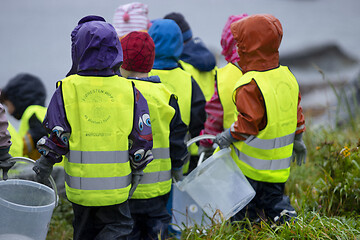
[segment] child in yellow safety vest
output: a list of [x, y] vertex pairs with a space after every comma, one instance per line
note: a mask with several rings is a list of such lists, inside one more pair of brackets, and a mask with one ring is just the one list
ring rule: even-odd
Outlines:
[[[241, 14], [239, 15], [233, 15], [229, 16], [223, 29], [220, 42], [222, 49], [221, 55], [222, 54], [227, 62], [226, 66], [216, 69], [216, 80], [214, 93], [210, 100], [206, 103], [205, 110], [207, 114], [207, 118], [203, 129], [200, 134], [201, 135], [205, 134], [216, 135], [226, 129], [230, 128], [231, 124], [236, 120], [236, 107], [233, 103], [232, 98], [232, 94], [234, 86], [237, 81], [243, 74], [238, 64], [239, 58], [236, 47], [236, 42], [231, 32], [230, 28], [231, 24], [249, 15], [246, 14]], [[209, 157], [213, 152], [213, 141], [209, 139], [200, 140], [199, 155], [203, 152], [205, 153], [205, 158]]]
[[124, 55], [123, 59], [123, 63], [120, 69], [122, 75], [135, 83], [135, 85], [142, 93], [148, 102], [153, 135], [153, 151], [154, 159], [144, 170], [144, 174], [132, 197], [129, 202], [131, 214], [134, 221], [134, 228], [128, 239], [158, 239], [158, 235], [163, 239], [168, 239], [168, 226], [171, 221], [171, 217], [167, 210], [166, 205], [169, 198], [172, 182], [171, 176], [178, 181], [182, 179], [182, 167], [188, 153], [184, 140], [187, 131], [187, 127], [182, 121], [176, 96], [167, 89], [158, 76], [147, 76], [153, 65], [155, 54], [155, 45], [148, 33], [135, 31], [130, 33], [121, 40]]
[[280, 21], [270, 14], [256, 14], [244, 18], [231, 24], [231, 31], [236, 41], [239, 58], [238, 64], [244, 74], [235, 84], [232, 96], [238, 112], [237, 118], [229, 128], [216, 136], [216, 142], [222, 149], [231, 146], [234, 160], [252, 185], [256, 192], [254, 199], [243, 209], [234, 216], [232, 220], [242, 220], [245, 216], [256, 222], [260, 216], [265, 216], [275, 224], [293, 220], [297, 215], [295, 209], [291, 206], [289, 198], [284, 195], [285, 184], [290, 174], [290, 163], [296, 159], [299, 166], [306, 160], [306, 147], [302, 139], [302, 135], [305, 130], [305, 122], [300, 103], [301, 97], [298, 84], [294, 76], [287, 67], [279, 64], [279, 49], [283, 33]]
[[40, 78], [28, 73], [21, 73], [10, 79], [10, 80], [2, 90], [1, 101], [7, 107], [8, 111], [15, 119], [20, 120], [20, 124], [18, 132], [23, 142], [22, 146], [23, 146], [22, 156], [16, 156], [21, 157], [23, 156], [28, 157], [34, 160], [38, 159], [40, 155], [36, 148], [37, 141], [42, 137], [47, 135], [47, 131], [41, 124], [45, 116], [46, 112], [45, 102], [46, 98], [46, 90], [44, 85]]
[[131, 232], [133, 225], [128, 203], [128, 199], [136, 188], [137, 179], [141, 177], [143, 169], [153, 158], [151, 150], [153, 146], [151, 126], [147, 102], [138, 89], [126, 79], [119, 76], [119, 69], [123, 59], [123, 55], [121, 45], [114, 27], [99, 16], [86, 16], [80, 20], [71, 34], [72, 46], [72, 67], [66, 78], [61, 81], [51, 99], [47, 113], [43, 123], [50, 133], [50, 137], [43, 137], [38, 141], [37, 146], [42, 155], [33, 168], [40, 179], [47, 179], [52, 171], [53, 165], [62, 161], [62, 156], [66, 156], [64, 161], [66, 194], [67, 198], [72, 204], [74, 215], [73, 225], [74, 229], [73, 239], [126, 239]]

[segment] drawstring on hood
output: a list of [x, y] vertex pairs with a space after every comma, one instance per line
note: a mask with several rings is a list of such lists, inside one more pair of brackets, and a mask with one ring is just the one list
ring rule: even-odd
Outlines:
[[279, 66], [279, 49], [283, 34], [282, 26], [279, 20], [270, 14], [258, 14], [249, 16], [231, 24], [231, 31], [237, 43], [238, 52], [240, 59], [238, 63], [244, 73], [252, 70], [263, 71], [275, 68]]

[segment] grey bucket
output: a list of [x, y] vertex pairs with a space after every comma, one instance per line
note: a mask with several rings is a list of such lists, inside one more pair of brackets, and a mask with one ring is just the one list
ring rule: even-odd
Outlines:
[[[0, 181], [0, 240], [10, 240], [14, 239], [19, 240], [45, 240], [47, 235], [48, 230], [53, 211], [57, 203], [57, 194], [56, 187], [52, 178], [50, 177], [49, 179], [54, 189], [42, 184], [32, 181], [20, 179], [10, 179], [6, 181]], [[19, 159], [23, 161], [27, 159]]]
[[12, 179], [5, 181], [0, 181], [0, 211], [1, 215], [0, 222], [0, 240], [10, 239], [11, 235], [18, 235], [17, 239], [46, 239], [48, 228], [55, 205], [55, 197], [54, 190], [42, 184], [32, 181], [17, 179]]

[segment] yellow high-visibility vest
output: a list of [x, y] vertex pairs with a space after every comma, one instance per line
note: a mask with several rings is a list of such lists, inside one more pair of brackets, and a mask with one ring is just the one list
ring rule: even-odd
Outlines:
[[149, 108], [153, 140], [153, 147], [152, 151], [154, 158], [144, 169], [144, 174], [131, 199], [148, 199], [164, 195], [170, 192], [172, 180], [171, 179], [171, 165], [169, 141], [170, 133], [170, 124], [172, 119], [175, 114], [175, 109], [169, 105], [171, 94], [164, 84], [131, 79], [135, 84], [135, 87], [141, 92], [147, 101]]
[[118, 76], [102, 77], [72, 75], [62, 80], [61, 85], [66, 116], [71, 128], [71, 133], [69, 141], [69, 152], [66, 156], [64, 165], [65, 171], [65, 184], [67, 197], [70, 201], [83, 206], [104, 206], [118, 204], [127, 201], [131, 184], [131, 170], [128, 151], [128, 137], [133, 128], [134, 108], [134, 91], [131, 82], [124, 78]]
[[[43, 120], [46, 114], [47, 108], [39, 105], [31, 105], [26, 108], [26, 109], [23, 114], [21, 120], [18, 133], [23, 139], [23, 149], [22, 151], [24, 156], [36, 160], [40, 157], [40, 153], [35, 149], [33, 149], [33, 145], [31, 143], [34, 139], [30, 139], [28, 134], [27, 133], [29, 129], [29, 120], [32, 116], [34, 113], [40, 122], [43, 122]], [[36, 142], [33, 143], [35, 147], [36, 149]]]
[[206, 101], [210, 100], [214, 93], [215, 79], [216, 71], [217, 67], [216, 67], [210, 71], [200, 71], [192, 65], [181, 60], [179, 60], [179, 62], [181, 66], [186, 72], [190, 73], [201, 89], [205, 97]]
[[264, 98], [267, 117], [267, 126], [255, 136], [250, 136], [244, 141], [239, 141], [234, 143], [236, 155], [235, 161], [245, 175], [250, 178], [258, 181], [279, 183], [287, 181], [290, 173], [290, 163], [293, 150], [293, 145], [297, 123], [297, 112], [299, 88], [298, 84], [294, 76], [287, 67], [281, 66], [272, 70], [262, 72], [252, 71], [248, 72], [236, 83], [233, 95], [234, 103], [236, 95], [236, 89], [248, 83], [254, 78]]
[[235, 84], [243, 75], [240, 69], [232, 63], [229, 63], [225, 66], [217, 70], [217, 88], [220, 101], [223, 108], [223, 128], [226, 129], [230, 128], [231, 124], [232, 124], [236, 121], [238, 113], [235, 105], [232, 100], [232, 94]]
[[9, 153], [10, 153], [12, 157], [23, 157], [23, 140], [21, 136], [19, 135], [17, 131], [12, 124], [8, 120], [8, 128], [7, 128], [10, 134], [12, 143], [10, 147]]
[[29, 120], [32, 116], [34, 113], [41, 123], [44, 119], [46, 114], [47, 108], [39, 105], [31, 105], [27, 107], [23, 114], [21, 118], [21, 121], [18, 132], [20, 136], [24, 137], [29, 129]]
[[[155, 76], [155, 75], [159, 76], [162, 83], [168, 88], [171, 93], [175, 94], [178, 98], [178, 102], [180, 110], [181, 116], [182, 121], [188, 126], [189, 126], [191, 114], [192, 85], [191, 75], [187, 72], [178, 67], [170, 70], [166, 70], [152, 69], [149, 74], [151, 76]], [[190, 155], [197, 155], [197, 146], [194, 144], [192, 144], [189, 149]], [[185, 174], [189, 166], [189, 161], [182, 167]]]
[[192, 89], [191, 75], [180, 68], [175, 68], [170, 70], [165, 70], [153, 69], [150, 71], [149, 76], [159, 76], [162, 83], [166, 86], [169, 91], [177, 96], [182, 120], [189, 127], [191, 113], [191, 109]]

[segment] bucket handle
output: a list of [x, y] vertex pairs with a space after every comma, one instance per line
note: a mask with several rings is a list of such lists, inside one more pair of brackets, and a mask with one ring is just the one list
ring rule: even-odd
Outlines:
[[[200, 141], [200, 140], [209, 139], [213, 140], [217, 137], [216, 136], [208, 134], [204, 134], [193, 138], [186, 142], [187, 146], [188, 147], [194, 143]], [[205, 157], [205, 153], [204, 152], [200, 154], [199, 159], [197, 165], [198, 166], [202, 163]]]
[[[186, 142], [187, 147], [188, 147], [194, 143], [199, 141], [202, 140], [206, 139], [210, 139], [214, 140], [216, 137], [216, 136], [208, 134], [202, 134], [204, 135], [200, 135], [191, 139]], [[197, 165], [198, 166], [202, 163], [205, 157], [205, 153], [201, 153], [199, 157], [199, 159]], [[177, 184], [176, 180], [175, 183]]]
[[188, 147], [194, 143], [200, 141], [200, 140], [209, 139], [213, 140], [216, 139], [216, 136], [208, 134], [202, 134], [204, 135], [200, 135], [191, 139], [188, 141], [187, 141], [186, 145], [187, 143], [187, 147]]
[[[55, 195], [55, 207], [59, 206], [58, 205], [58, 193], [57, 189], [56, 184], [52, 176], [50, 175], [48, 179], [54, 191]], [[12, 157], [10, 160], [17, 162], [17, 161], [21, 161], [30, 162], [30, 163], [35, 164], [35, 161], [29, 158], [23, 157]]]
[[[208, 139], [215, 140], [216, 138], [216, 136], [208, 134], [205, 134], [198, 136], [191, 139], [186, 142], [187, 147], [188, 147], [194, 143], [199, 141], [201, 140]], [[203, 162], [205, 157], [205, 153], [204, 152], [200, 154], [199, 159], [197, 165], [198, 168], [202, 163]], [[182, 181], [178, 182], [175, 182], [180, 191], [184, 191], [181, 186], [181, 184], [178, 184]], [[199, 175], [201, 173], [197, 172], [197, 175], [195, 177]]]

